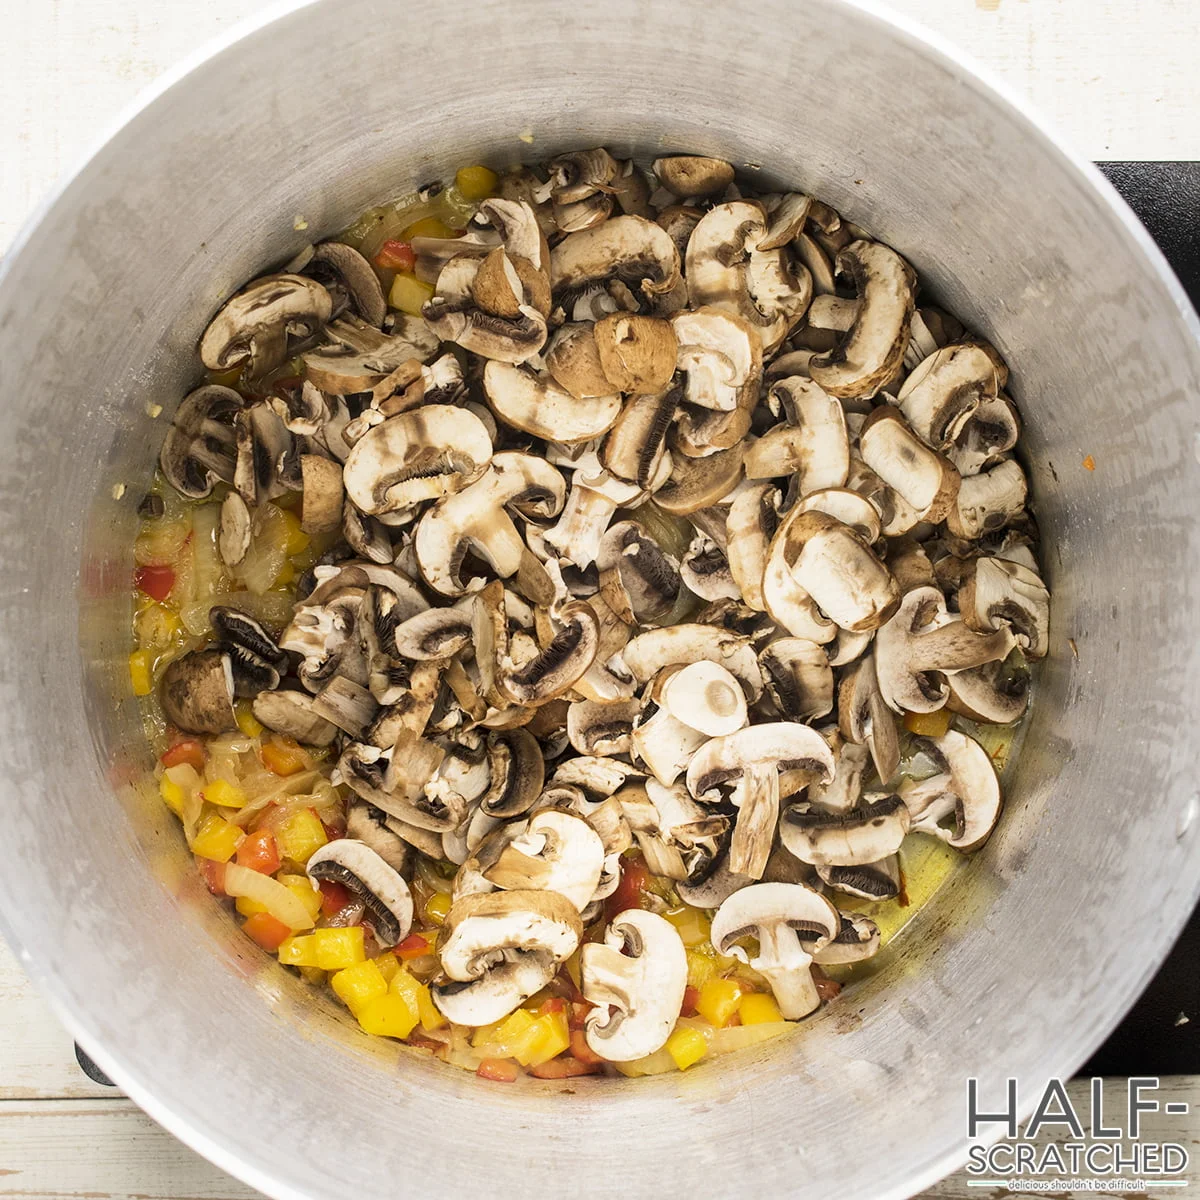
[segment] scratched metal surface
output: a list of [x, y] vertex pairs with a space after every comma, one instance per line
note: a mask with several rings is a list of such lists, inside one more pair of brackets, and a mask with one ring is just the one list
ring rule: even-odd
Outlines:
[[[1013, 1074], [1034, 1087], [1077, 1066], [1139, 991], [1192, 905], [1197, 885], [1197, 580], [1196, 321], [1149, 246], [1081, 169], [950, 60], [835, 0], [764, 0], [754, 25], [732, 23], [717, 0], [688, 5], [473, 0], [468, 21], [436, 27], [437, 56], [410, 53], [423, 34], [407, 23], [404, 71], [389, 61], [395, 7], [380, 0], [332, 0], [297, 11], [167, 89], [75, 180], [8, 263], [0, 287], [0, 620], [10, 867], [0, 878], [4, 924], [86, 1048], [150, 1114], [227, 1169], [275, 1196], [380, 1196], [394, 1189], [457, 1194], [479, 1186], [482, 1163], [491, 1196], [515, 1198], [553, 1182], [581, 1197], [657, 1194], [665, 1170], [675, 1190], [749, 1194], [903, 1196], [947, 1171], [961, 1138], [961, 1078]], [[781, 179], [820, 194], [906, 253], [939, 294], [1013, 361], [1056, 607], [1053, 648], [1005, 824], [971, 871], [960, 872], [855, 998], [808, 1023], [802, 1036], [724, 1066], [624, 1087], [578, 1085], [568, 1104], [551, 1086], [482, 1094], [474, 1080], [367, 1043], [251, 949], [203, 897], [162, 807], [138, 792], [137, 735], [123, 671], [129, 530], [162, 425], [145, 416], [148, 401], [171, 405], [191, 380], [194, 338], [225, 291], [382, 196], [476, 158], [501, 162], [589, 142], [648, 156], [679, 147], [773, 165]], [[636, 1129], [618, 1157], [599, 1130]], [[859, 1152], [856, 1125], [869, 1113], [872, 1153]]]

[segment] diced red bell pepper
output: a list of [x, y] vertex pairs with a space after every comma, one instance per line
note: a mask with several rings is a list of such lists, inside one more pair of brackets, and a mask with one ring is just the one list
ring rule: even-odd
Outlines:
[[262, 829], [246, 836], [236, 851], [236, 861], [238, 865], [266, 874], [273, 874], [280, 868], [281, 860], [276, 841], [270, 830]]
[[508, 1083], [515, 1082], [519, 1073], [516, 1064], [507, 1059], [485, 1058], [481, 1062], [476, 1072], [478, 1077], [489, 1080]]
[[645, 865], [640, 859], [624, 858], [621, 865], [621, 878], [617, 888], [606, 901], [605, 910], [606, 919], [610, 920], [620, 913], [629, 909], [640, 908], [642, 903], [642, 894], [648, 884], [650, 877]]
[[539, 1006], [538, 1015], [540, 1016], [563, 1011], [566, 1003], [562, 997], [547, 997]]
[[685, 989], [681, 1009], [680, 1016], [691, 1017], [696, 1015], [697, 1011], [696, 1005], [699, 998], [699, 990], [689, 984]]
[[244, 932], [257, 944], [264, 949], [273, 952], [292, 934], [292, 929], [267, 912], [258, 912], [247, 918], [242, 927]]
[[429, 938], [419, 933], [412, 933], [393, 948], [393, 953], [403, 961], [427, 956], [432, 952]]
[[585, 1001], [572, 1001], [571, 1008], [568, 1018], [569, 1027], [574, 1030], [579, 1030], [583, 1028], [588, 1014], [593, 1006]]
[[207, 859], [197, 858], [196, 862], [210, 893], [216, 896], [225, 896], [225, 864]]
[[600, 1069], [599, 1064], [583, 1062], [569, 1055], [561, 1055], [530, 1068], [530, 1075], [540, 1079], [561, 1079], [596, 1074]]
[[[330, 824], [318, 816], [320, 820], [327, 839], [331, 841], [337, 840], [345, 837], [345, 827]], [[315, 809], [310, 810], [316, 815]]]
[[583, 1064], [594, 1066], [601, 1064], [606, 1060], [601, 1056], [595, 1053], [587, 1043], [584, 1031], [580, 1029], [576, 1029], [571, 1032], [569, 1051], [570, 1055]]
[[819, 996], [823, 1003], [833, 999], [840, 993], [842, 985], [825, 974], [818, 965], [814, 963], [809, 967]]
[[189, 765], [198, 771], [202, 771], [206, 761], [206, 751], [202, 742], [193, 738], [186, 738], [177, 742], [161, 755], [160, 761], [164, 767], [172, 767], [183, 764]]
[[352, 903], [354, 898], [350, 892], [344, 885], [332, 880], [321, 880], [319, 886], [322, 898], [321, 905], [322, 914], [327, 917], [331, 917]]
[[151, 598], [159, 602], [165, 601], [173, 588], [176, 576], [174, 571], [171, 567], [150, 565], [136, 568], [134, 572], [134, 582], [136, 587]]
[[389, 239], [384, 244], [373, 259], [373, 264], [380, 269], [408, 272], [412, 272], [415, 266], [416, 256], [411, 244], [397, 240]]

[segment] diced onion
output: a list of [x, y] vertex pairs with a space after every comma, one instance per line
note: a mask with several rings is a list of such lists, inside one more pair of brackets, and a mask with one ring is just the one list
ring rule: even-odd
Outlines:
[[227, 894], [234, 897], [244, 897], [263, 905], [269, 914], [286, 925], [294, 932], [312, 928], [315, 922], [299, 896], [270, 876], [230, 862], [226, 864], [224, 887]]

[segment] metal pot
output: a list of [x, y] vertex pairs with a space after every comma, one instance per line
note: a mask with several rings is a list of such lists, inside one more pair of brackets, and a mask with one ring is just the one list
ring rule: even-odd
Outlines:
[[[1049, 1075], [1071, 1072], [1114, 1024], [1153, 972], [1193, 904], [1200, 875], [1197, 738], [1200, 713], [1199, 326], [1149, 238], [1100, 177], [950, 54], [892, 19], [846, 0], [660, 3], [614, 0], [469, 0], [448, 14], [368, 0], [291, 4], [172, 75], [107, 141], [21, 236], [0, 281], [0, 502], [6, 864], [0, 875], [2, 919], [27, 968], [88, 1051], [157, 1120], [227, 1170], [276, 1197], [487, 1194], [513, 1200], [560, 1185], [577, 1197], [679, 1195], [906, 1196], [952, 1168], [965, 1152], [965, 1077], [1000, 1099], [1005, 1076], [1017, 1077], [1025, 1105]], [[602, 143], [619, 155], [709, 152], [820, 196], [906, 254], [933, 292], [1011, 362], [1054, 604], [1052, 652], [1040, 676], [1031, 730], [999, 832], [888, 951], [884, 968], [785, 1040], [707, 1067], [633, 1083], [495, 1087], [354, 1031], [329, 1004], [256, 951], [203, 891], [172, 818], [145, 783], [149, 763], [127, 677], [130, 548], [137, 506], [174, 404], [196, 377], [195, 340], [230, 289], [379, 200], [478, 160], [499, 164]]]

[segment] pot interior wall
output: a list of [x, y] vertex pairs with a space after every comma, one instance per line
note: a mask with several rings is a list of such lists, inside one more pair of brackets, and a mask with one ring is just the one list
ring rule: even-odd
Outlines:
[[[292, 1196], [465, 1191], [484, 1176], [496, 1198], [523, 1196], [541, 1171], [563, 1170], [580, 1196], [657, 1194], [666, 1173], [677, 1191], [814, 1195], [899, 1195], [943, 1168], [963, 1134], [964, 1077], [1035, 1084], [1080, 1062], [1133, 997], [1187, 913], [1195, 890], [1196, 552], [1196, 395], [1200, 377], [1193, 316], [1103, 194], [1023, 119], [938, 53], [838, 0], [763, 0], [752, 23], [716, 0], [673, 6], [599, 0], [471, 2], [449, 24], [372, 0], [325, 0], [284, 16], [165, 90], [74, 180], [16, 253], [0, 289], [0, 542], [4, 563], [4, 765], [13, 866], [0, 877], [3, 919], [89, 1048], [158, 1118], [258, 1186]], [[712, 1067], [624, 1086], [488, 1088], [419, 1056], [371, 1044], [249, 944], [200, 890], [174, 821], [143, 785], [148, 762], [126, 676], [130, 547], [136, 508], [173, 406], [196, 378], [195, 340], [215, 307], [235, 286], [378, 201], [478, 160], [499, 166], [597, 143], [647, 159], [678, 149], [717, 155], [823, 198], [905, 254], [945, 304], [994, 342], [1011, 365], [1054, 605], [1053, 637], [1029, 737], [999, 834], [896, 942], [887, 967], [783, 1042]], [[867, 1128], [873, 1153], [850, 1146]]]

